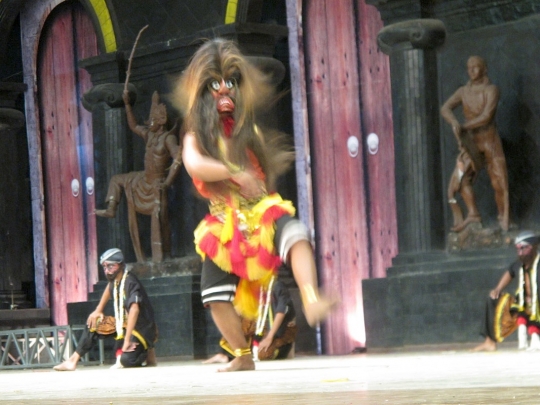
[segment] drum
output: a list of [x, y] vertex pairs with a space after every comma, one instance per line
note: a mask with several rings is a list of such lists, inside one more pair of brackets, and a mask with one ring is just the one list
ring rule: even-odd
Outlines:
[[497, 342], [501, 342], [518, 328], [517, 319], [518, 315], [516, 311], [511, 311], [511, 306], [515, 301], [515, 297], [509, 293], [505, 293], [499, 297], [495, 312], [494, 327], [494, 334]]

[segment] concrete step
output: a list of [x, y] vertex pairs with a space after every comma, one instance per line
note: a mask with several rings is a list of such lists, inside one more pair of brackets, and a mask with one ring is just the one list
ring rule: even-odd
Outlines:
[[0, 311], [0, 330], [6, 330], [23, 329], [39, 327], [50, 326], [50, 309], [45, 309], [29, 308], [31, 309], [1, 310]]
[[[145, 288], [149, 296], [175, 293], [179, 293], [191, 291], [200, 291], [200, 276], [196, 275], [174, 275], [176, 276], [164, 277], [140, 278], [141, 282]], [[106, 281], [100, 281], [95, 284], [93, 292], [89, 293], [88, 298], [89, 301], [94, 301], [100, 299], [104, 290], [109, 283]]]
[[511, 248], [502, 248], [498, 249], [488, 249], [466, 250], [456, 253], [452, 253], [441, 250], [416, 253], [401, 253], [392, 259], [393, 266], [430, 262], [452, 261], [456, 261], [479, 258], [484, 257], [484, 258], [497, 257], [505, 257], [509, 255], [515, 255], [515, 249]]
[[[176, 285], [165, 285], [149, 286], [145, 286], [146, 291], [149, 297], [153, 297], [162, 295], [183, 293], [194, 292], [199, 293], [200, 291], [199, 284], [180, 284]], [[103, 288], [95, 290], [88, 294], [88, 301], [99, 301], [103, 293]]]
[[458, 255], [452, 254], [444, 254], [440, 253], [429, 255], [420, 254], [415, 258], [409, 255], [408, 260], [398, 260], [401, 264], [395, 265], [387, 269], [387, 277], [402, 277], [406, 276], [426, 274], [434, 272], [444, 272], [448, 271], [452, 272], [485, 269], [504, 269], [516, 259], [515, 250], [504, 250], [492, 252], [480, 251], [470, 252]]
[[[495, 287], [505, 269], [516, 259], [515, 251], [508, 251], [502, 254], [493, 252], [492, 258], [484, 254], [480, 256], [466, 255], [459, 260], [449, 256], [441, 263], [426, 263], [418, 262], [403, 266], [392, 268], [387, 278], [362, 280], [365, 326], [368, 338], [367, 346], [385, 347], [415, 344], [430, 344], [478, 341], [480, 325], [489, 291]], [[507, 288], [507, 292], [515, 292], [516, 279]]]

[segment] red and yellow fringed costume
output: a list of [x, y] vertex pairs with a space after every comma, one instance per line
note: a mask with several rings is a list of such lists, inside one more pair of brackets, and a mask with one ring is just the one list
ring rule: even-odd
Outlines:
[[[237, 311], [241, 316], [247, 319], [256, 319], [258, 314], [258, 302], [261, 286], [266, 290], [271, 278], [276, 272], [282, 262], [274, 247], [275, 221], [284, 215], [294, 216], [296, 210], [290, 201], [283, 200], [279, 194], [273, 193], [254, 200], [247, 200], [239, 194], [233, 182], [229, 182], [230, 186], [228, 196], [210, 196], [203, 183], [194, 178], [194, 185], [202, 195], [210, 199], [210, 213], [201, 222], [195, 231], [195, 241], [196, 249], [203, 259], [209, 258], [224, 271], [237, 275], [241, 278], [237, 288], [234, 304]], [[254, 164], [254, 156], [250, 153], [250, 161]]]

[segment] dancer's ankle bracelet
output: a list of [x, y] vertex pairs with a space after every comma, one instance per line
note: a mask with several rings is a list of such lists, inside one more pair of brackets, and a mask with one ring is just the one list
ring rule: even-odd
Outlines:
[[240, 357], [253, 354], [252, 353], [251, 350], [248, 346], [248, 348], [239, 349], [235, 349], [233, 353], [235, 357]]

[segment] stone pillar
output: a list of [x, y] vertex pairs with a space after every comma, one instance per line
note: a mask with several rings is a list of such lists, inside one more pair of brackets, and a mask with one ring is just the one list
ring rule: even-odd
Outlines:
[[415, 19], [388, 25], [379, 32], [378, 41], [380, 49], [390, 56], [391, 67], [396, 169], [396, 189], [398, 228], [398, 240], [400, 253], [424, 252], [444, 247], [444, 222], [441, 185], [440, 149], [438, 133], [439, 110], [437, 92], [438, 79], [437, 74], [435, 48], [443, 43], [446, 33], [444, 25], [441, 21], [432, 19]]
[[[30, 191], [28, 180], [28, 152], [25, 131], [24, 133], [25, 120], [23, 102], [23, 94], [27, 87], [25, 83], [5, 82], [0, 82], [0, 140], [2, 147], [0, 151], [0, 160], [3, 166], [3, 174], [0, 180], [0, 193], [3, 197], [0, 202], [0, 290], [15, 291], [15, 297], [21, 299], [20, 293], [22, 283], [32, 282], [34, 276], [32, 250]], [[14, 303], [21, 305], [26, 299]]]

